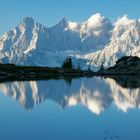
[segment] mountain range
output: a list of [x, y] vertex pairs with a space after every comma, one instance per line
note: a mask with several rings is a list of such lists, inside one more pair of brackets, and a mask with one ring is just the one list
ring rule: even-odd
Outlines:
[[71, 21], [68, 21], [64, 18], [57, 24], [55, 26], [48, 28], [34, 21], [33, 17], [26, 17], [20, 22], [18, 26], [7, 32], [2, 36], [0, 38], [0, 63], [13, 63], [17, 65], [47, 66], [52, 67], [61, 67], [65, 59], [69, 56], [71, 56], [73, 63], [74, 67], [80, 66], [83, 69], [87, 69], [90, 65], [92, 69], [97, 70], [102, 63], [106, 67], [113, 66], [120, 57], [128, 55], [136, 56], [140, 57], [140, 19], [130, 19], [125, 15], [121, 17], [114, 21], [108, 19], [98, 13], [93, 15], [87, 20], [83, 22], [79, 23]]

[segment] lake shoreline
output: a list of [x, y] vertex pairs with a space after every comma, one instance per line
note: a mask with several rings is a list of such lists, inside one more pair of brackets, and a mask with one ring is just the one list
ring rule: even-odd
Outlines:
[[35, 80], [52, 79], [65, 79], [69, 78], [86, 77], [91, 77], [95, 75], [96, 75], [96, 73], [92, 71], [88, 70], [71, 69], [61, 68], [53, 68], [47, 67], [29, 66], [17, 66], [13, 64], [0, 64], [0, 82], [5, 81], [13, 81], [30, 80]]
[[90, 70], [71, 69], [61, 68], [53, 68], [47, 67], [29, 66], [17, 66], [13, 64], [0, 64], [0, 82], [13, 81], [22, 81], [39, 80], [57, 79], [68, 79], [84, 77], [102, 76], [104, 77], [121, 76], [125, 76], [129, 75], [131, 76], [135, 75], [139, 75], [138, 73], [134, 73], [126, 72], [127, 73], [121, 72], [114, 72], [114, 73], [109, 71], [108, 69], [106, 70], [95, 72], [94, 72]]

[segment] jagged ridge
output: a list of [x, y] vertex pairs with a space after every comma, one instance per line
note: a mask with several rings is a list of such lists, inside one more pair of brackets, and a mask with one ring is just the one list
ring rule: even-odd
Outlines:
[[140, 56], [140, 20], [128, 19], [127, 15], [119, 19], [115, 22], [113, 22], [97, 13], [89, 18], [88, 20], [81, 23], [74, 22], [68, 21], [64, 18], [59, 23], [54, 26], [50, 28], [46, 28], [46, 27], [40, 24], [35, 22], [31, 17], [26, 17], [21, 21], [19, 25], [10, 31], [4, 34], [0, 39], [0, 59], [2, 63], [13, 63], [19, 65], [35, 65], [56, 67], [57, 66], [61, 66], [65, 58], [71, 54], [73, 61], [75, 67], [80, 64], [83, 69], [87, 69], [88, 65], [91, 65], [92, 69], [98, 68], [102, 62], [107, 67], [115, 64], [116, 60], [125, 55]]

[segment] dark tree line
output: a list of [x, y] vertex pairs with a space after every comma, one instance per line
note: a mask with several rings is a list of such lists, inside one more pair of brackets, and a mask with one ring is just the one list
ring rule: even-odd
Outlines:
[[[65, 61], [63, 62], [62, 67], [63, 68], [69, 69], [73, 69], [72, 58], [71, 57], [67, 57]], [[77, 70], [81, 71], [81, 68], [79, 63], [78, 62]], [[88, 71], [91, 71], [90, 64], [88, 67]], [[102, 64], [101, 69], [102, 71], [104, 69]]]

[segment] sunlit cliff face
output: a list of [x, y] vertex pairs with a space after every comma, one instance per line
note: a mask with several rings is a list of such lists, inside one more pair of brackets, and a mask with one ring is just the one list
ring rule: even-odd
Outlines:
[[10, 97], [12, 99], [18, 101], [21, 106], [27, 110], [31, 110], [32, 109], [37, 105], [43, 102], [43, 101], [52, 100], [56, 102], [58, 104], [63, 108], [68, 107], [75, 106], [79, 104], [85, 107], [91, 111], [91, 112], [96, 114], [98, 115], [102, 112], [104, 111], [112, 105], [113, 105], [118, 109], [124, 112], [126, 112], [130, 109], [139, 108], [140, 106], [140, 88], [131, 89], [127, 88], [124, 88], [117, 84], [114, 80], [109, 78], [105, 79], [97, 78], [82, 78], [78, 79], [73, 79], [70, 84], [64, 80], [55, 80], [37, 81], [17, 82], [13, 82], [1, 83], [0, 86], [0, 93]]

